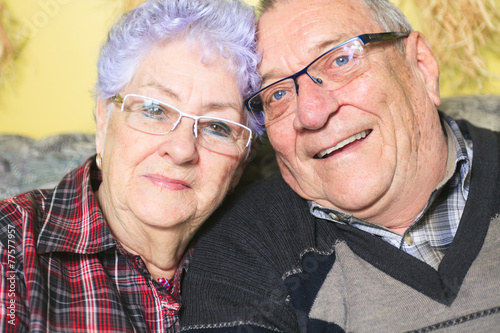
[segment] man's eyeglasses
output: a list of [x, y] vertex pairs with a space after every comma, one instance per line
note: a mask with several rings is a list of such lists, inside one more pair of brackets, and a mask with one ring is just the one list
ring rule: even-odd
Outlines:
[[150, 97], [133, 94], [127, 94], [123, 99], [118, 93], [110, 99], [113, 103], [120, 104], [125, 123], [132, 128], [145, 133], [157, 135], [165, 135], [175, 130], [183, 117], [194, 119], [193, 133], [196, 138], [199, 145], [209, 150], [226, 155], [236, 156], [241, 154], [250, 144], [252, 137], [252, 130], [249, 128], [236, 122], [220, 118], [204, 116], [196, 116], [185, 113], [170, 105]]
[[364, 72], [368, 67], [368, 62], [364, 45], [369, 43], [392, 40], [408, 36], [410, 33], [396, 32], [385, 32], [387, 33], [364, 34], [350, 39], [332, 48], [318, 57], [302, 70], [290, 76], [273, 83], [263, 88], [248, 98], [245, 102], [246, 106], [252, 113], [259, 124], [267, 126], [281, 119], [292, 112], [296, 109], [299, 86], [297, 82], [298, 77], [305, 74], [315, 83], [327, 90], [333, 91], [342, 87]]

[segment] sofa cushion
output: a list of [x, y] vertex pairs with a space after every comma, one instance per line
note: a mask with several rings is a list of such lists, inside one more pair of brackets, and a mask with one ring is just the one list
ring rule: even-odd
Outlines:
[[53, 188], [65, 174], [80, 165], [89, 157], [95, 153], [95, 135], [75, 133], [51, 136], [38, 140], [22, 136], [6, 135], [0, 135], [0, 199], [9, 197], [32, 189], [45, 188]]

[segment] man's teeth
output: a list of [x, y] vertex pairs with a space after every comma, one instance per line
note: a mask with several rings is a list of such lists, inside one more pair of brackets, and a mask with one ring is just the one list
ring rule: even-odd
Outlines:
[[357, 140], [359, 140], [366, 137], [369, 133], [369, 131], [364, 131], [355, 135], [354, 135], [347, 139], [342, 141], [335, 146], [331, 148], [326, 149], [318, 153], [317, 156], [318, 158], [322, 158], [327, 155], [337, 150], [342, 148], [351, 143]]

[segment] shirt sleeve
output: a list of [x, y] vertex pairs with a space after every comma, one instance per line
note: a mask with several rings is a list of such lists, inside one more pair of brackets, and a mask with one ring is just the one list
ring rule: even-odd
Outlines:
[[[289, 237], [293, 234], [293, 224], [279, 212], [273, 211], [272, 205], [262, 205], [258, 200], [250, 200], [260, 196], [254, 191], [246, 194], [235, 200], [228, 200], [204, 227], [197, 242], [195, 252], [183, 285], [182, 296], [183, 310], [181, 314], [181, 322], [182, 332], [299, 332], [299, 326], [296, 312], [290, 302], [288, 292], [283, 277], [287, 269], [294, 264], [286, 261], [296, 256], [286, 254], [295, 249]], [[276, 200], [288, 200], [285, 196]]]
[[22, 230], [20, 223], [22, 216], [15, 205], [9, 205], [4, 202], [0, 202], [0, 331], [8, 333], [11, 332], [28, 332], [28, 328], [26, 324], [29, 316], [25, 299], [24, 285], [22, 279], [22, 248], [21, 244]]

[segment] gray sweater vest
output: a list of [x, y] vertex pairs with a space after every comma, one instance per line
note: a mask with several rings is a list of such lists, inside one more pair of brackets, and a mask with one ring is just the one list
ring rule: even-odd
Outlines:
[[292, 191], [281, 178], [266, 181], [228, 199], [203, 228], [197, 241], [195, 254], [183, 285], [183, 309], [181, 313], [181, 331], [192, 332], [475, 332], [500, 332], [500, 134], [476, 128], [465, 122], [458, 122], [465, 132], [470, 134], [474, 144], [474, 153], [470, 191], [457, 234], [437, 270], [383, 241], [358, 229], [314, 218], [308, 211], [307, 203]]

